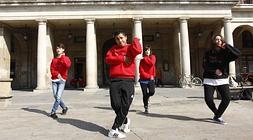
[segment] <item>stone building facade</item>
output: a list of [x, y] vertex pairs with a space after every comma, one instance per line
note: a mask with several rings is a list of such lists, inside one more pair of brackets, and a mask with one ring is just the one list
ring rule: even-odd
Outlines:
[[[178, 80], [181, 75], [202, 77], [202, 58], [205, 50], [210, 47], [211, 37], [215, 34], [222, 34], [227, 42], [239, 48], [242, 52], [242, 56], [237, 61], [230, 64], [230, 75], [235, 75], [243, 71], [253, 72], [253, 7], [252, 0], [146, 0], [14, 0], [1, 0], [0, 5], [0, 76], [1, 86], [4, 82], [9, 89], [30, 89], [43, 90], [51, 87], [49, 64], [54, 55], [55, 46], [62, 41], [67, 47], [66, 52], [73, 62], [66, 86], [71, 87], [70, 81], [75, 78], [84, 78], [85, 89], [95, 89], [108, 86], [108, 67], [104, 61], [104, 57], [112, 42], [112, 33], [116, 30], [120, 29], [126, 31], [130, 43], [134, 36], [139, 37], [142, 45], [151, 45], [155, 54], [157, 55], [157, 68], [161, 70], [162, 76], [162, 83], [169, 85], [178, 85]], [[136, 60], [137, 66], [142, 56], [137, 56]], [[138, 79], [138, 69], [136, 72], [136, 82]]]

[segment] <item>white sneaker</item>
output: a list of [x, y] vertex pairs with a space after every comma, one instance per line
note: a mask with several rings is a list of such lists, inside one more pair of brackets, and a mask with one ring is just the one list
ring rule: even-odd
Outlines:
[[218, 117], [214, 117], [213, 119], [216, 123], [223, 124], [223, 125], [227, 124], [221, 117], [217, 118]]
[[122, 132], [127, 133], [131, 132], [130, 131], [130, 127], [129, 129], [130, 123], [131, 122], [129, 118], [127, 118], [127, 124], [122, 124], [119, 128]]
[[108, 134], [108, 137], [113, 138], [121, 138], [119, 139], [123, 138], [126, 138], [126, 136], [118, 131], [118, 129], [114, 130], [115, 129], [111, 129]]

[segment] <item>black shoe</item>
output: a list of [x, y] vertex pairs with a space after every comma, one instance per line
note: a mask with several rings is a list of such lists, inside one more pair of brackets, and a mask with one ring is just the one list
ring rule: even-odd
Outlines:
[[66, 107], [66, 108], [62, 110], [62, 115], [65, 115], [67, 113], [68, 109], [68, 107]]
[[149, 113], [148, 108], [147, 106], [144, 107], [145, 109], [144, 113], [148, 114]]
[[51, 113], [50, 116], [51, 118], [56, 119], [59, 117], [55, 114], [57, 113]]
[[146, 108], [144, 113], [148, 114], [149, 113], [148, 108], [147, 110]]

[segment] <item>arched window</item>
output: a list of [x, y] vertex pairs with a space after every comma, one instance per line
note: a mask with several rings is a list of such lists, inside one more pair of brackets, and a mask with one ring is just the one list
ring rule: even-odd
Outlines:
[[252, 4], [253, 2], [253, 0], [240, 0], [240, 3], [245, 4]]
[[242, 40], [243, 48], [253, 48], [253, 37], [251, 33], [252, 32], [246, 31], [245, 30], [242, 34]]

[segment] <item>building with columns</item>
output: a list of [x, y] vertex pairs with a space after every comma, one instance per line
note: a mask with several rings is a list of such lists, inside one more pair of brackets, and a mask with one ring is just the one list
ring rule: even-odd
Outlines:
[[[84, 82], [84, 88], [89, 89], [96, 89], [108, 86], [108, 67], [105, 63], [104, 58], [107, 51], [113, 42], [112, 35], [114, 31], [118, 29], [125, 30], [128, 36], [129, 44], [134, 36], [139, 37], [142, 45], [151, 45], [153, 50], [157, 57], [157, 69], [161, 70], [162, 75], [161, 79], [163, 84], [178, 86], [178, 80], [181, 75], [202, 77], [202, 58], [205, 50], [210, 47], [211, 39], [214, 34], [222, 34], [227, 42], [232, 45], [239, 48], [242, 52], [242, 56], [237, 61], [230, 64], [230, 75], [235, 75], [245, 70], [253, 73], [253, 7], [252, 0], [38, 0], [0, 0], [0, 82], [8, 91], [12, 89], [31, 89], [42, 90], [51, 88], [50, 71], [49, 67], [51, 60], [54, 56], [55, 46], [60, 42], [64, 43], [67, 48], [66, 53], [72, 61], [72, 65], [70, 70], [66, 87], [71, 87], [71, 80], [77, 78], [83, 78]], [[142, 55], [136, 57], [137, 67]], [[138, 68], [136, 71], [136, 82], [138, 79]]]

